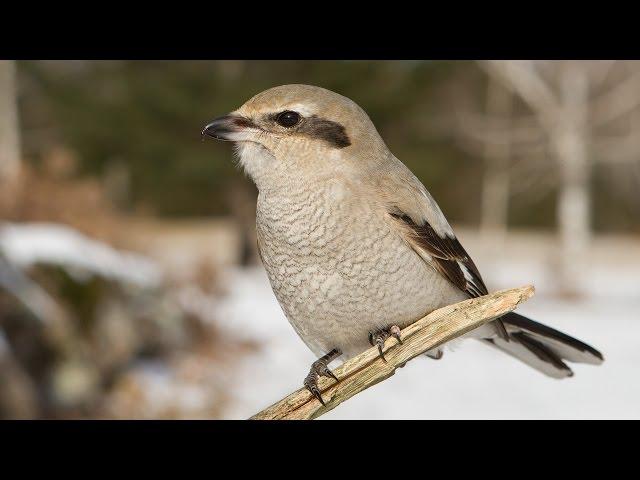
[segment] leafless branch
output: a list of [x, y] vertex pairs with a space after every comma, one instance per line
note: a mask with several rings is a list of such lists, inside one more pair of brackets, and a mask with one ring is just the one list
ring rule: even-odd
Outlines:
[[608, 90], [595, 100], [592, 108], [593, 116], [592, 126], [601, 126], [622, 116], [631, 112], [640, 106], [640, 71], [635, 71], [616, 86]]
[[480, 62], [480, 66], [490, 75], [494, 76], [497, 80], [502, 82], [506, 87], [515, 91], [529, 106], [538, 117], [543, 126], [551, 127], [559, 115], [559, 104], [553, 92], [546, 82], [538, 73], [530, 61], [498, 61], [492, 60]]

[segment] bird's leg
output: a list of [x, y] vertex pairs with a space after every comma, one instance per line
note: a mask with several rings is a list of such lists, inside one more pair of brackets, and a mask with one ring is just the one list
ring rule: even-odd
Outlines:
[[369, 341], [372, 346], [377, 346], [378, 348], [379, 354], [382, 360], [386, 362], [383, 352], [383, 348], [386, 340], [391, 336], [397, 340], [399, 344], [403, 343], [400, 336], [400, 329], [396, 324], [391, 326], [377, 331], [369, 333]]
[[334, 378], [336, 382], [340, 381], [328, 367], [329, 362], [330, 363], [343, 353], [338, 349], [333, 349], [328, 353], [312, 363], [309, 373], [304, 381], [304, 385], [320, 402], [324, 407], [325, 403], [322, 398], [321, 394], [317, 385], [317, 381], [320, 376], [324, 376], [328, 378]]
[[444, 353], [442, 348], [438, 348], [436, 349], [427, 351], [425, 355], [435, 360], [440, 360], [443, 356]]

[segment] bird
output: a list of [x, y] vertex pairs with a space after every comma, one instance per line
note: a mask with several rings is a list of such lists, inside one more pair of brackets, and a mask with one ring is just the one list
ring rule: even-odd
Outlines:
[[[419, 179], [391, 152], [366, 112], [351, 99], [322, 87], [298, 84], [275, 86], [252, 97], [238, 109], [207, 123], [200, 135], [233, 143], [238, 162], [257, 187], [256, 232], [259, 254], [275, 296], [292, 327], [317, 358], [302, 384], [324, 405], [317, 383], [320, 375], [339, 381], [328, 365], [336, 359], [352, 357], [375, 345], [384, 361], [383, 348], [390, 336], [401, 342], [400, 330], [440, 307], [489, 293], [477, 266], [457, 238], [441, 208]], [[577, 339], [513, 311], [464, 335], [497, 349], [556, 379], [574, 375], [567, 362], [599, 364], [605, 359], [599, 351]], [[441, 347], [426, 354], [435, 360], [443, 357]]]

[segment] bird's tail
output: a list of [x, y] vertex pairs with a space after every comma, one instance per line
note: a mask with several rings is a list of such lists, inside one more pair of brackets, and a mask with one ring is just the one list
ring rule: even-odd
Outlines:
[[592, 364], [596, 365], [602, 363], [604, 359], [601, 353], [590, 346], [568, 335], [515, 313], [511, 312], [501, 318], [509, 334], [509, 341], [499, 337], [484, 339], [487, 343], [520, 360], [528, 365], [553, 378], [563, 378], [572, 376], [573, 372], [564, 361]]

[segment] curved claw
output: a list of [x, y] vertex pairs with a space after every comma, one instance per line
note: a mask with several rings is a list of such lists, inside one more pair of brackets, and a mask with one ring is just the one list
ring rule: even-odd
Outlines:
[[334, 349], [313, 363], [309, 372], [304, 381], [304, 385], [315, 397], [324, 406], [326, 406], [316, 382], [321, 375], [329, 378], [333, 378], [337, 383], [339, 380], [335, 374], [328, 368], [328, 364], [342, 354], [339, 349]]
[[378, 348], [379, 354], [382, 359], [386, 364], [387, 362], [387, 361], [383, 353], [384, 340], [382, 337], [378, 337], [376, 340], [376, 341]]
[[378, 346], [379, 355], [386, 364], [387, 361], [384, 355], [383, 350], [386, 339], [392, 336], [402, 345], [403, 343], [400, 336], [401, 330], [396, 324], [388, 328], [382, 329], [376, 332], [369, 332], [369, 341], [372, 346]]
[[333, 378], [336, 382], [339, 382], [338, 378], [335, 375], [329, 368], [325, 366], [324, 370], [322, 371], [322, 375], [329, 378]]
[[323, 406], [327, 406], [323, 400], [320, 392], [316, 384], [307, 385], [305, 381], [305, 386], [320, 402]]

